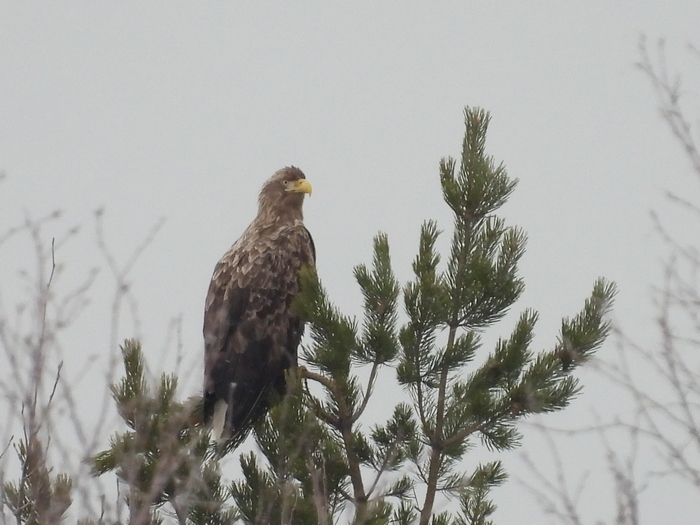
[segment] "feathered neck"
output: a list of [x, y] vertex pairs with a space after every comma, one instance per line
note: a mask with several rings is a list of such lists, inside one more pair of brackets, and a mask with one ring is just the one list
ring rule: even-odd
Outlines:
[[259, 202], [258, 213], [255, 220], [258, 224], [293, 223], [298, 222], [303, 222], [303, 213], [302, 209], [303, 195], [299, 194], [286, 195], [282, 198], [272, 199], [264, 193], [259, 196]]

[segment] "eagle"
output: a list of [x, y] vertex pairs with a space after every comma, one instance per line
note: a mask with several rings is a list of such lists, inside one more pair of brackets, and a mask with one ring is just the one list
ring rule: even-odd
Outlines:
[[313, 193], [311, 185], [298, 167], [290, 166], [275, 172], [263, 185], [259, 195], [257, 216], [238, 239], [216, 264], [206, 298], [203, 328], [205, 347], [203, 410], [205, 423], [210, 425], [215, 439], [229, 450], [241, 443], [258, 420], [265, 415], [275, 394], [285, 395], [285, 371], [297, 366], [297, 349], [304, 330], [304, 322], [291, 307], [300, 290], [299, 271], [306, 266], [314, 267], [316, 256], [313, 239], [303, 223], [302, 207], [305, 195]]

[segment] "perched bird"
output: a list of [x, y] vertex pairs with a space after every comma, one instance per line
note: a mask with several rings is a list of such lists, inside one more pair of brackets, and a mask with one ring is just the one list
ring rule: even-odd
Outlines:
[[261, 189], [257, 216], [216, 265], [206, 299], [203, 330], [205, 343], [204, 400], [204, 420], [212, 426], [214, 437], [229, 450], [242, 442], [252, 427], [268, 410], [271, 393], [285, 394], [285, 371], [297, 365], [297, 350], [305, 324], [292, 309], [292, 303], [299, 290], [299, 271], [303, 266], [315, 266], [315, 247], [311, 236], [303, 223], [302, 205], [306, 194], [311, 194], [312, 188], [301, 170], [293, 166], [279, 170], [266, 181]]

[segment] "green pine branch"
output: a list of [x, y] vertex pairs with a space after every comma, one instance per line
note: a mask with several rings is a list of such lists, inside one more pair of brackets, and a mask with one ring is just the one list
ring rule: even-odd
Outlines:
[[14, 446], [21, 466], [21, 476], [17, 482], [5, 482], [2, 488], [2, 501], [15, 518], [18, 524], [27, 525], [41, 525], [49, 523], [59, 523], [65, 518], [65, 514], [72, 503], [72, 479], [65, 474], [51, 475], [42, 446], [36, 433], [32, 433]]
[[114, 472], [121, 482], [128, 486], [126, 500], [129, 510], [129, 524], [134, 525], [158, 523], [163, 520], [158, 510], [168, 503], [181, 523], [203, 524], [210, 523], [231, 523], [237, 515], [226, 503], [229, 497], [228, 491], [221, 483], [217, 462], [212, 458], [212, 450], [207, 431], [201, 427], [201, 400], [193, 399], [183, 403], [177, 400], [177, 377], [164, 374], [156, 385], [152, 385], [146, 375], [144, 358], [139, 342], [127, 339], [121, 349], [125, 372], [123, 378], [111, 387], [118, 411], [129, 430], [113, 435], [108, 449], [95, 455], [90, 461], [94, 476]]

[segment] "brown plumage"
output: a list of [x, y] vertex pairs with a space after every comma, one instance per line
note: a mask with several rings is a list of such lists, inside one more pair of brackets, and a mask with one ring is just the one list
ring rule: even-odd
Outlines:
[[303, 224], [302, 207], [305, 193], [311, 194], [311, 186], [299, 168], [289, 167], [278, 171], [265, 182], [260, 193], [258, 214], [242, 235], [224, 255], [215, 268], [206, 300], [203, 329], [205, 342], [204, 421], [211, 423], [216, 438], [230, 448], [238, 445], [269, 407], [270, 393], [285, 394], [285, 371], [297, 364], [297, 348], [303, 333], [303, 322], [291, 309], [292, 302], [299, 291], [299, 271], [304, 265], [315, 265], [315, 251], [312, 238]]

